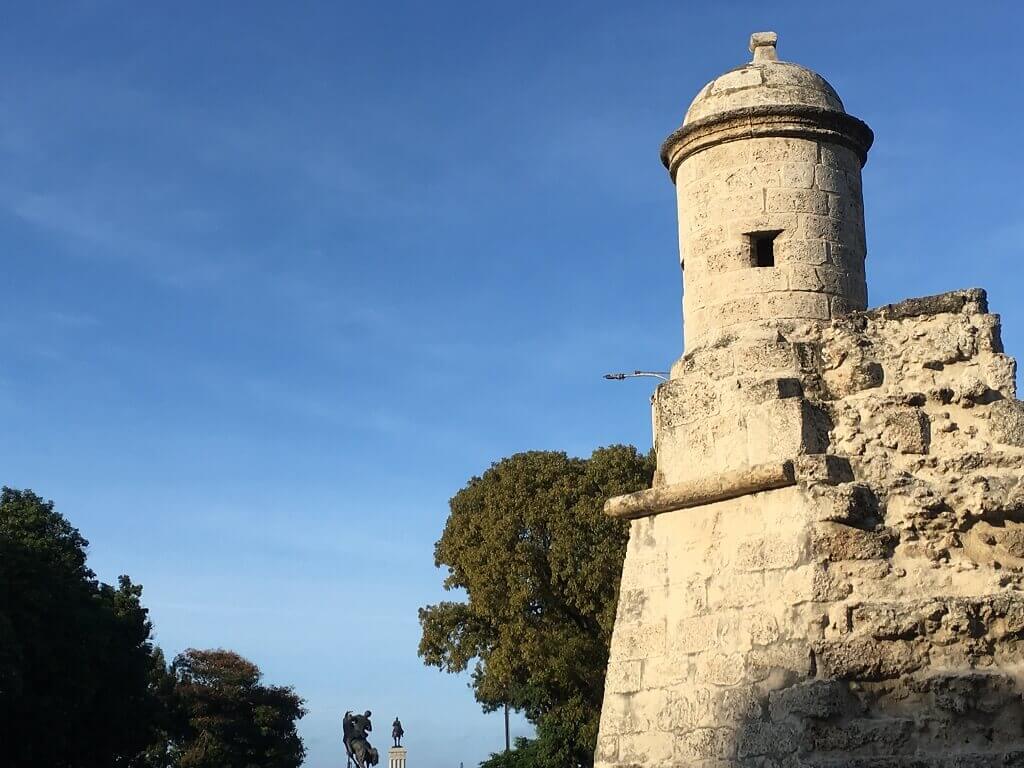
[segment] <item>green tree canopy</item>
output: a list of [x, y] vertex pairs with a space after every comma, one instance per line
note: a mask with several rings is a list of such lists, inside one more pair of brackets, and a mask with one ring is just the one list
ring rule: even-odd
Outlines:
[[538, 746], [535, 740], [517, 737], [511, 750], [492, 753], [489, 758], [479, 764], [479, 768], [535, 768], [539, 765]]
[[422, 635], [418, 651], [426, 663], [457, 674], [472, 666], [474, 694], [487, 711], [506, 704], [524, 712], [537, 728], [537, 768], [592, 765], [607, 662], [628, 525], [604, 516], [602, 508], [606, 498], [650, 487], [654, 462], [627, 445], [595, 450], [589, 459], [570, 458], [565, 453], [536, 451], [517, 454], [496, 463], [480, 477], [475, 477], [451, 499], [449, 519], [435, 549], [435, 563], [448, 569], [443, 587], [464, 592], [466, 600], [443, 602], [420, 609]]
[[0, 763], [10, 767], [39, 766], [86, 768], [133, 765], [154, 736], [153, 724], [159, 706], [149, 687], [153, 668], [150, 623], [140, 600], [142, 588], [123, 575], [116, 587], [99, 582], [86, 564], [87, 541], [52, 505], [33, 493], [5, 488], [0, 493]]
[[295, 724], [305, 713], [302, 699], [289, 687], [267, 686], [260, 683], [261, 673], [256, 665], [232, 651], [189, 649], [176, 657], [171, 669], [176, 680], [174, 695], [179, 718], [173, 751], [175, 767], [186, 768], [296, 768], [303, 762], [305, 750]]

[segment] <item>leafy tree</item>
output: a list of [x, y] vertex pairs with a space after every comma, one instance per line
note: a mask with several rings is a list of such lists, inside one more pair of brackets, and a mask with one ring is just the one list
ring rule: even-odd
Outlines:
[[539, 764], [537, 741], [521, 737], [517, 737], [514, 742], [513, 747], [510, 751], [492, 753], [489, 758], [479, 764], [479, 768], [535, 768]]
[[589, 459], [570, 458], [562, 452], [525, 452], [497, 462], [480, 477], [475, 477], [451, 499], [448, 522], [435, 548], [435, 564], [448, 568], [445, 589], [465, 591], [466, 601], [447, 601], [420, 609], [422, 635], [418, 651], [426, 663], [455, 674], [471, 667], [475, 695], [487, 712], [506, 704], [524, 712], [537, 729], [535, 763], [538, 768], [592, 766], [609, 646], [629, 525], [606, 517], [601, 510], [606, 498], [650, 487], [654, 460], [625, 445], [596, 449]]
[[161, 651], [150, 644], [151, 625], [141, 601], [142, 588], [123, 575], [115, 587], [98, 581], [86, 563], [87, 540], [51, 504], [31, 492], [4, 488], [0, 494], [0, 765], [12, 768], [175, 768], [236, 767], [291, 768], [300, 764], [305, 753], [294, 722], [303, 715], [302, 701], [288, 688], [262, 686], [258, 667], [230, 651], [185, 651], [169, 669]]
[[149, 686], [152, 667], [151, 625], [140, 601], [142, 588], [123, 575], [116, 587], [99, 582], [86, 564], [87, 541], [52, 505], [31, 492], [4, 488], [0, 494], [0, 763], [13, 768], [40, 766], [87, 768], [132, 765], [154, 736], [152, 725], [158, 706]]
[[293, 768], [301, 764], [306, 753], [296, 729], [296, 721], [304, 715], [303, 700], [289, 687], [265, 686], [260, 683], [262, 674], [256, 665], [232, 651], [189, 649], [176, 657], [171, 668], [176, 681], [174, 695], [178, 716], [178, 736], [172, 751], [177, 768]]
[[151, 742], [133, 764], [133, 768], [176, 768], [178, 751], [177, 746], [184, 738], [187, 724], [177, 694], [177, 680], [172, 669], [167, 665], [162, 649], [155, 647], [152, 655], [149, 676], [149, 690], [155, 703], [154, 709], [151, 713], [151, 725], [153, 736]]

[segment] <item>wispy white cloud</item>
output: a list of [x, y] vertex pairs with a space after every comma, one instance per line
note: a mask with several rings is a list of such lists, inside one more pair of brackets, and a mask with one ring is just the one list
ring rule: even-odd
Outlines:
[[46, 317], [54, 324], [65, 328], [74, 329], [78, 329], [91, 328], [100, 325], [100, 320], [94, 315], [89, 313], [54, 310], [46, 312]]
[[346, 399], [343, 387], [339, 386], [336, 398], [327, 399], [321, 394], [302, 390], [292, 382], [285, 383], [265, 378], [240, 381], [243, 390], [258, 408], [266, 408], [308, 421], [393, 436], [402, 434], [416, 428], [416, 424], [401, 411], [382, 405], [364, 407], [360, 404]]
[[[170, 236], [160, 237], [159, 231], [147, 227], [149, 214], [124, 214], [119, 212], [120, 201], [104, 196], [102, 189], [88, 195], [62, 194], [30, 194], [18, 197], [8, 189], [0, 192], [0, 201], [15, 217], [40, 230], [48, 232], [68, 243], [67, 253], [77, 258], [122, 264], [141, 271], [147, 276], [165, 284], [184, 287], [196, 284], [210, 284], [235, 276], [242, 267], [242, 260], [220, 254], [215, 258], [208, 252], [197, 252], [182, 243], [176, 244]], [[173, 219], [173, 213], [164, 210], [165, 221]]]

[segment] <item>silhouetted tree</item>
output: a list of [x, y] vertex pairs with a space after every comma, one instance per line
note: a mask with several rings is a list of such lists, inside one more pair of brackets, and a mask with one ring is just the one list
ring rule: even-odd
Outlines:
[[232, 651], [189, 649], [176, 657], [171, 668], [176, 681], [174, 695], [179, 727], [172, 750], [174, 765], [182, 768], [295, 768], [301, 764], [305, 754], [303, 743], [296, 730], [296, 723], [305, 713], [302, 699], [289, 687], [265, 686], [260, 683], [261, 673], [256, 665]]
[[104, 768], [134, 765], [155, 736], [153, 725], [160, 707], [149, 686], [153, 663], [148, 616], [140, 601], [142, 588], [121, 575], [117, 587], [99, 582], [86, 564], [87, 541], [52, 505], [32, 492], [4, 488], [0, 494], [0, 763], [11, 768], [47, 766], [54, 768]]

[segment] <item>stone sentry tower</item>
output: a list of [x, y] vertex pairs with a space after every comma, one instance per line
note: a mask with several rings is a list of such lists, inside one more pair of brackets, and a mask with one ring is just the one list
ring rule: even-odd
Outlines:
[[871, 129], [848, 113], [826, 80], [801, 66], [777, 60], [774, 32], [751, 37], [753, 61], [714, 80], [701, 91], [661, 152], [677, 189], [684, 300], [685, 353], [652, 399], [657, 470], [653, 489], [609, 500], [605, 512], [632, 520], [610, 657], [596, 761], [603, 768], [752, 768], [1024, 765], [1024, 426], [1024, 405], [1015, 397], [1015, 362], [1002, 351], [998, 317], [988, 313], [984, 291], [966, 290], [866, 310], [865, 249], [861, 169], [872, 141]]
[[680, 128], [663, 145], [662, 158], [675, 181], [678, 199], [681, 261], [685, 273], [684, 315], [685, 347], [689, 351], [720, 337], [790, 319], [822, 320], [866, 307], [864, 225], [860, 171], [873, 138], [868, 126], [847, 114], [837, 94], [823, 78], [806, 68], [777, 60], [774, 32], [752, 35], [753, 62], [714, 79], [693, 101]]

